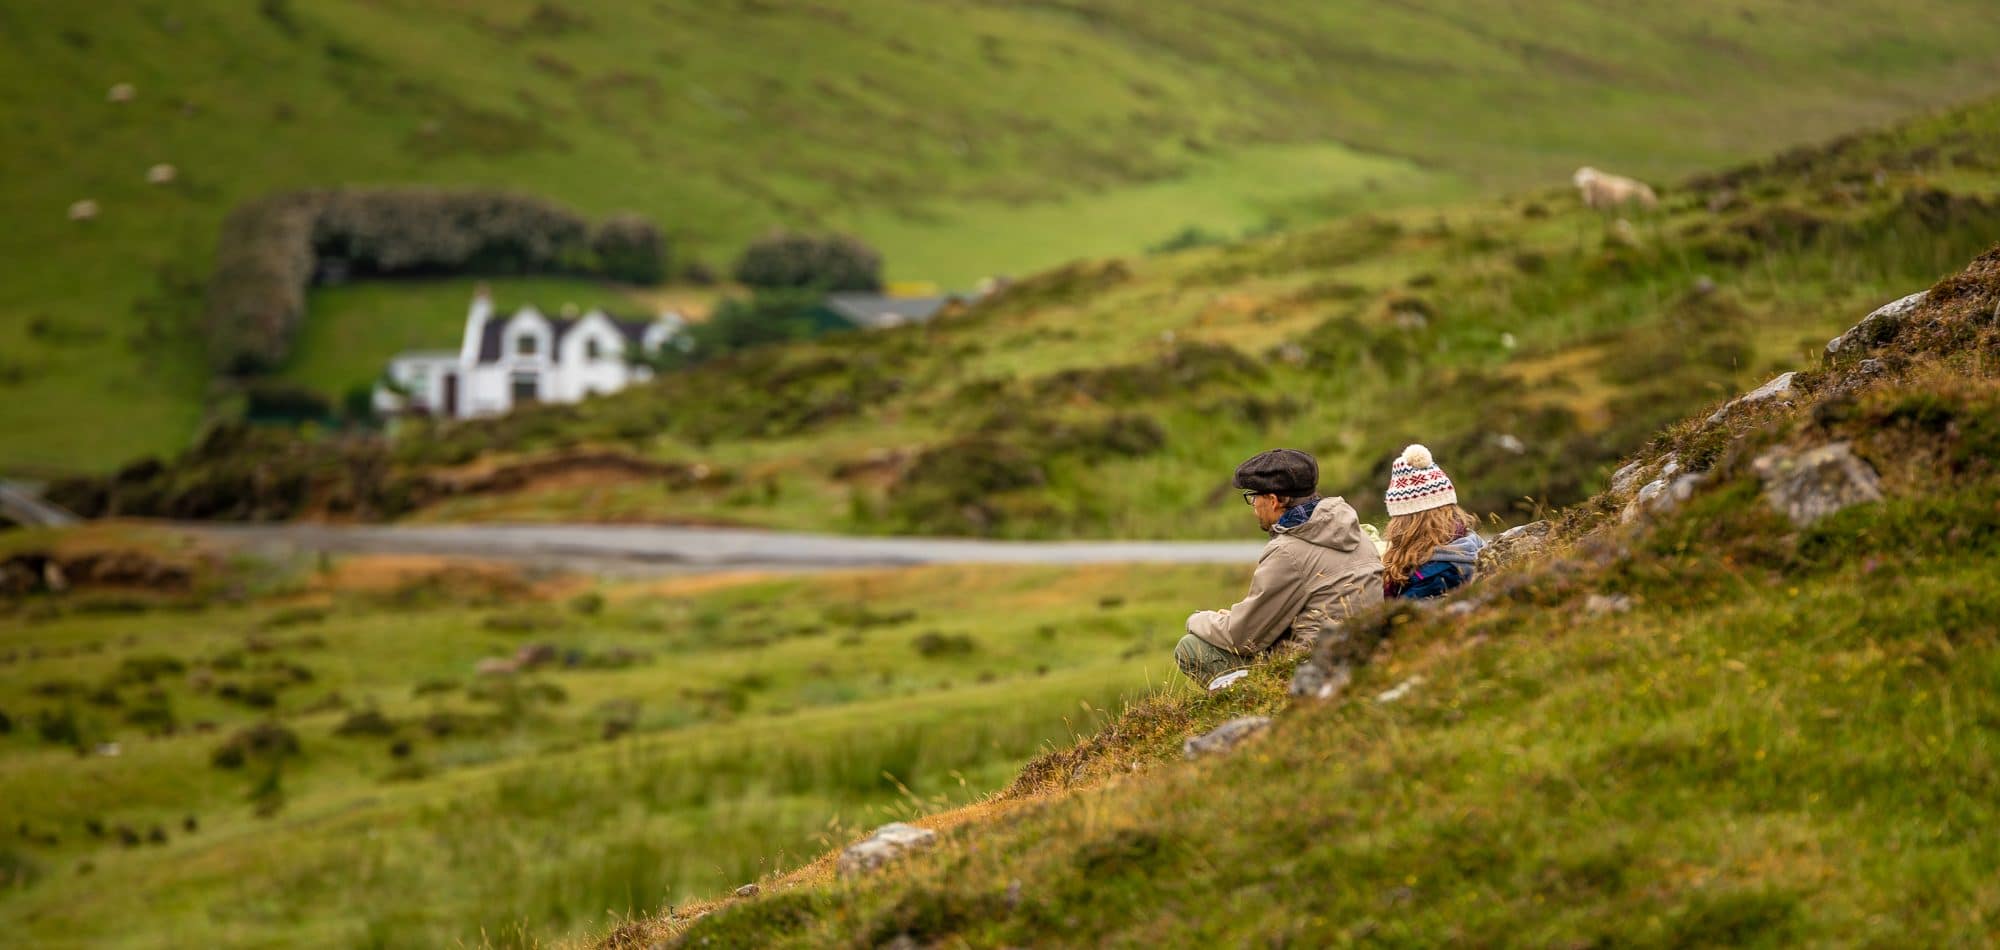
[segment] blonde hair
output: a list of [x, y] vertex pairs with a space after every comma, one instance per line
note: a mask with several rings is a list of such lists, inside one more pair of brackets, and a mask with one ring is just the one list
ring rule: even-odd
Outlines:
[[1411, 514], [1391, 517], [1384, 534], [1389, 547], [1383, 557], [1387, 579], [1399, 584], [1407, 581], [1414, 570], [1432, 559], [1437, 548], [1472, 530], [1477, 523], [1473, 516], [1457, 505], [1444, 505]]

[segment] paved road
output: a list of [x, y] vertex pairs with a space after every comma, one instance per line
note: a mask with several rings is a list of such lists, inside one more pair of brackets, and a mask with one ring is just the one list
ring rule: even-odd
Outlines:
[[232, 525], [206, 523], [181, 526], [196, 533], [255, 550], [430, 554], [513, 561], [573, 569], [634, 573], [678, 573], [729, 570], [804, 570], [953, 563], [1038, 564], [1135, 563], [1253, 563], [1262, 542], [1121, 541], [1117, 542], [1023, 542], [895, 537], [855, 537], [772, 532], [749, 529], [656, 526], [479, 524], [457, 525], [320, 525], [316, 524]]
[[73, 523], [78, 519], [72, 514], [40, 498], [39, 486], [22, 482], [0, 481], [0, 513], [18, 523], [33, 526], [61, 526]]

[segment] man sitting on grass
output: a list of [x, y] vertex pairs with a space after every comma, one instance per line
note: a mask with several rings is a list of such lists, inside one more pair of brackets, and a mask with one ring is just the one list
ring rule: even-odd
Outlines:
[[1247, 596], [1231, 608], [1196, 612], [1187, 620], [1187, 634], [1173, 651], [1180, 669], [1200, 685], [1213, 691], [1236, 681], [1255, 657], [1287, 641], [1312, 642], [1323, 628], [1382, 601], [1383, 562], [1351, 506], [1339, 498], [1324, 499], [1317, 494], [1318, 466], [1312, 455], [1292, 449], [1276, 449], [1258, 454], [1238, 467], [1233, 482], [1257, 515], [1259, 526], [1273, 536], [1261, 553]]

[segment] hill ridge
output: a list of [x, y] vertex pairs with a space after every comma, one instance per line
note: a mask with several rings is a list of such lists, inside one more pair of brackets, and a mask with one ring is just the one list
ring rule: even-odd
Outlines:
[[[750, 898], [708, 903], [614, 931], [599, 946], [870, 945], [887, 940], [969, 945], [1117, 939], [1492, 940], [1498, 936], [1654, 942], [1850, 939], [1894, 931], [1921, 944], [1977, 934], [1999, 907], [1966, 891], [1994, 855], [1945, 829], [1912, 842], [1914, 862], [1860, 828], [1977, 821], [1963, 809], [1996, 776], [1980, 739], [1921, 733], [1938, 718], [1870, 690], [1905, 688], [1917, 703], [1939, 690], [1971, 717], [2000, 714], [2000, 699], [1977, 684], [2000, 665], [1991, 626], [1972, 619], [1997, 593], [1955, 564], [2000, 546], [2000, 363], [2000, 244], [1908, 305], [1882, 307], [1831, 343], [1820, 366], [1798, 371], [1791, 395], [1688, 417], [1632, 460], [1642, 471], [1683, 459], [1697, 484], [1667, 504], [1642, 502], [1633, 478], [1560, 514], [1546, 543], [1438, 606], [1394, 602], [1320, 641], [1289, 677], [1297, 653], [1260, 663], [1246, 683], [1215, 696], [1162, 696], [1129, 711], [1099, 735], [1036, 759], [1010, 789], [935, 824], [949, 831], [940, 850], [844, 888], [827, 888], [824, 859]], [[1605, 705], [1562, 737], [1599, 728], [1597, 773], [1564, 767], [1560, 743], [1530, 737], [1509, 716], [1545, 723], [1581, 691]], [[1221, 762], [1177, 765], [1180, 739], [1236, 714], [1276, 714], [1279, 728]], [[1520, 664], [1549, 651], [1589, 662], [1572, 677], [1620, 683], [1617, 693], [1533, 678]], [[1851, 462], [1802, 481], [1775, 475], [1773, 459], [1797, 460], [1829, 445]], [[1824, 836], [1869, 870], [1843, 879], [1819, 874], [1808, 853]], [[1503, 811], [1507, 790], [1603, 815], [1599, 823], [1533, 807]], [[1286, 699], [1309, 674], [1354, 676], [1356, 689]], [[1450, 735], [1480, 717], [1506, 741], [1480, 752]], [[1357, 795], [1421, 812], [1421, 819], [1356, 816]], [[1936, 886], [1971, 903], [1938, 913], [1905, 902]], [[1842, 730], [1904, 735], [1914, 743], [1856, 749]], [[1638, 672], [1661, 668], [1719, 687], [1714, 697]], [[1862, 761], [1924, 763], [1916, 772], [1848, 774]], [[1863, 481], [1875, 490], [1800, 511], [1800, 491], [1824, 501]], [[1836, 695], [1872, 696], [1865, 709], [1815, 705]], [[1493, 763], [1521, 762], [1528, 783], [1489, 770]], [[1670, 724], [1687, 720], [1718, 730], [1689, 739]], [[1860, 596], [1894, 602], [1842, 618]], [[1689, 860], [1714, 870], [1689, 877], [1673, 870]], [[1769, 627], [1788, 613], [1814, 620]], [[1246, 848], [1269, 866], [1243, 867]], [[1772, 576], [1773, 597], [1749, 576]], [[1764, 864], [1727, 857], [1746, 848]], [[1206, 886], [1216, 901], [1189, 901]]]

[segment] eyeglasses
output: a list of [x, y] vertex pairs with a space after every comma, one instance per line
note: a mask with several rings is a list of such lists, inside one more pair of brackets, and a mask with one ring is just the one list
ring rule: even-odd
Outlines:
[[1265, 493], [1261, 493], [1250, 490], [1246, 490], [1241, 493], [1243, 500], [1246, 505], [1254, 506], [1256, 498]]

